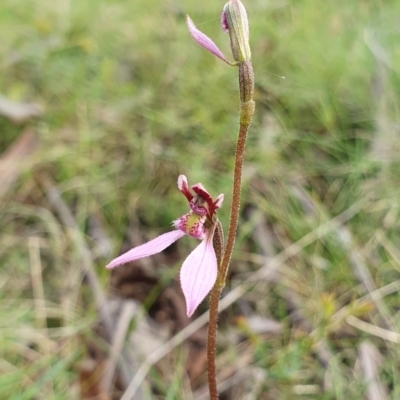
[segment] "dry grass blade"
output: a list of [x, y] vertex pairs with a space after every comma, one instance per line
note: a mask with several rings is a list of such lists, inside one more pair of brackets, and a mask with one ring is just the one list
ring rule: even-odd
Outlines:
[[379, 352], [375, 346], [371, 342], [365, 341], [360, 344], [358, 350], [360, 363], [363, 374], [364, 379], [367, 386], [367, 391], [366, 395], [368, 400], [383, 400], [387, 399], [387, 392], [385, 388], [379, 379], [379, 368], [381, 361], [381, 356]]
[[373, 336], [379, 337], [385, 340], [395, 343], [400, 344], [400, 334], [379, 327], [361, 320], [351, 315], [346, 317], [346, 322], [350, 325]]
[[10, 100], [1, 96], [0, 97], [0, 114], [15, 123], [22, 123], [34, 117], [38, 117], [43, 114], [43, 110], [41, 106], [37, 104], [33, 103], [18, 103]]
[[141, 366], [133, 378], [120, 400], [127, 400], [134, 399], [134, 396], [142, 383], [151, 367], [158, 361], [179, 345], [208, 322], [208, 312], [206, 312], [177, 334], [150, 355]]
[[[265, 279], [273, 273], [283, 263], [292, 257], [298, 254], [302, 249], [331, 232], [335, 230], [360, 212], [367, 204], [367, 199], [361, 199], [337, 216], [320, 225], [320, 226], [304, 236], [299, 240], [288, 247], [282, 252], [270, 260], [261, 268], [249, 277], [245, 282], [254, 282]], [[232, 291], [231, 293], [225, 297], [232, 296]]]
[[[337, 230], [338, 237], [341, 243], [346, 250], [349, 251], [350, 255], [349, 261], [352, 266], [354, 274], [365, 287], [369, 293], [375, 292], [377, 288], [369, 270], [359, 251], [353, 249], [353, 240], [350, 231], [346, 227], [342, 227]], [[394, 329], [394, 324], [392, 323], [390, 314], [387, 307], [384, 302], [382, 302], [380, 298], [371, 297], [380, 313], [381, 319], [386, 328], [390, 329]]]
[[391, 100], [391, 86], [389, 78], [389, 73], [393, 68], [390, 53], [383, 47], [374, 33], [370, 30], [364, 31], [364, 40], [371, 52], [375, 60], [376, 67], [371, 91], [372, 97], [375, 101], [375, 113], [374, 118], [375, 126], [375, 130], [370, 151], [371, 158], [385, 164], [392, 160], [397, 156], [398, 142], [400, 135], [399, 127], [391, 116], [391, 112], [395, 107]]
[[113, 327], [109, 310], [108, 309], [105, 295], [97, 278], [93, 265], [90, 251], [86, 245], [83, 237], [70, 210], [64, 202], [56, 186], [51, 182], [49, 178], [43, 178], [42, 181], [46, 189], [46, 196], [50, 204], [57, 212], [62, 222], [69, 231], [71, 238], [79, 252], [80, 258], [82, 261], [81, 265], [84, 272], [95, 297], [96, 302], [100, 315], [102, 321], [105, 326], [109, 338], [112, 338]]
[[[37, 324], [38, 329], [46, 329], [47, 325], [46, 319], [47, 320], [45, 300], [43, 285], [42, 272], [42, 268], [41, 264], [40, 255], [39, 239], [35, 237], [29, 237], [29, 245], [31, 273], [32, 286], [34, 297], [34, 302]], [[47, 348], [44, 346], [43, 351]]]
[[254, 221], [254, 226], [251, 234], [253, 239], [257, 239], [257, 243], [260, 248], [260, 253], [265, 257], [272, 257], [276, 255], [276, 251], [273, 245], [274, 241], [272, 232], [267, 228], [267, 223], [264, 216], [264, 213], [252, 206], [250, 206], [247, 212], [248, 220]]
[[[42, 183], [46, 191], [46, 196], [49, 202], [59, 215], [62, 222], [69, 231], [72, 240], [80, 256], [82, 272], [84, 273], [94, 295], [95, 301], [100, 315], [100, 319], [104, 326], [108, 340], [111, 341], [114, 329], [111, 317], [111, 313], [108, 306], [106, 297], [97, 277], [92, 261], [92, 256], [90, 251], [85, 242], [85, 240], [71, 212], [62, 199], [60, 194], [55, 185], [51, 182], [50, 178], [42, 176]], [[126, 370], [121, 367], [121, 377], [124, 387], [128, 386], [130, 381], [130, 377]], [[127, 365], [130, 365], [129, 361], [125, 360]]]
[[124, 301], [121, 313], [115, 331], [112, 342], [110, 354], [110, 358], [107, 365], [105, 369], [102, 385], [104, 392], [109, 392], [115, 372], [118, 358], [120, 357], [123, 346], [130, 323], [132, 319], [137, 312], [138, 308], [137, 304], [133, 301]]
[[37, 147], [38, 140], [32, 129], [27, 129], [20, 135], [0, 158], [0, 198], [9, 191], [20, 175], [27, 157], [33, 154]]
[[[249, 372], [251, 380], [251, 388], [252, 387], [250, 391], [243, 399], [244, 400], [257, 400], [261, 394], [262, 392], [263, 386], [267, 378], [267, 374], [265, 370], [260, 368], [255, 367], [251, 367]], [[250, 385], [248, 384], [247, 384], [248, 388]]]
[[[365, 287], [368, 293], [372, 293], [376, 290], [376, 286], [366, 263], [359, 249], [355, 246], [352, 233], [350, 231], [346, 226], [339, 226], [333, 230], [341, 246], [349, 255], [349, 261], [354, 275]], [[302, 204], [305, 210], [314, 215], [318, 215], [318, 210], [322, 210], [323, 206], [319, 204], [315, 204], [315, 201], [307, 195], [307, 192], [300, 186], [294, 183], [293, 188], [293, 192]], [[382, 321], [386, 328], [393, 330], [394, 326], [391, 320], [390, 314], [385, 304], [377, 297], [374, 301], [378, 310], [379, 310]]]
[[354, 311], [353, 307], [363, 307], [371, 301], [374, 301], [385, 298], [384, 297], [397, 292], [400, 290], [400, 279], [385, 286], [375, 290], [374, 292], [369, 293], [362, 297], [358, 299], [352, 304], [344, 306], [333, 315], [330, 320], [330, 324], [326, 326], [326, 331], [331, 330], [333, 326], [342, 323], [342, 321], [346, 319], [347, 316], [351, 315]]
[[383, 247], [390, 255], [394, 261], [398, 271], [400, 271], [400, 253], [397, 247], [388, 239], [387, 238], [385, 234], [382, 230], [380, 230], [375, 234], [376, 238]]

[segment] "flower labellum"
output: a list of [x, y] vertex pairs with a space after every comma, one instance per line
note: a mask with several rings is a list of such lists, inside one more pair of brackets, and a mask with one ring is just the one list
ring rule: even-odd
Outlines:
[[224, 197], [222, 193], [214, 201], [203, 185], [199, 183], [194, 185], [189, 189], [187, 178], [181, 174], [178, 179], [178, 188], [188, 200], [190, 211], [173, 222], [176, 230], [163, 234], [148, 242], [132, 249], [111, 261], [106, 267], [111, 269], [123, 264], [159, 253], [186, 234], [202, 241], [191, 253], [183, 263], [180, 273], [181, 286], [186, 300], [187, 316], [191, 316], [213, 287], [217, 278], [218, 269], [216, 256], [213, 245], [213, 239], [217, 209], [221, 207]]

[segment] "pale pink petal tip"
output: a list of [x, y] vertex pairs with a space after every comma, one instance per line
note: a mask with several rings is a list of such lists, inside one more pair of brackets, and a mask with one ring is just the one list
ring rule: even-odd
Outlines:
[[190, 33], [194, 40], [201, 46], [225, 62], [231, 65], [231, 64], [226, 58], [216, 45], [210, 38], [200, 31], [198, 30], [188, 15], [187, 17], [187, 25]]
[[214, 286], [217, 276], [217, 261], [214, 249], [212, 244], [212, 240], [209, 236], [201, 242], [191, 253], [184, 262], [181, 269], [180, 276], [181, 285], [186, 301], [187, 317], [191, 317], [198, 306], [204, 299]]
[[182, 175], [179, 175], [177, 183], [178, 187], [178, 188], [181, 192], [184, 188], [188, 188], [188, 183], [187, 179], [185, 175], [181, 174]]
[[187, 199], [189, 202], [193, 199], [193, 195], [190, 190], [188, 184], [188, 182], [186, 176], [181, 174], [182, 175], [179, 175], [177, 183], [178, 187], [178, 188], [181, 192]]
[[221, 208], [224, 198], [224, 194], [219, 194], [214, 203], [216, 208], [218, 209]]
[[111, 269], [123, 264], [130, 262], [159, 253], [165, 249], [173, 243], [180, 238], [186, 234], [179, 230], [175, 230], [170, 232], [163, 234], [152, 240], [146, 243], [136, 247], [132, 249], [111, 261], [105, 268]]

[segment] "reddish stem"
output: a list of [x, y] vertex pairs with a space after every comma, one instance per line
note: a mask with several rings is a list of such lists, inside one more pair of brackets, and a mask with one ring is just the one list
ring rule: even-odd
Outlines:
[[227, 274], [234, 246], [239, 217], [241, 194], [242, 173], [244, 160], [245, 145], [248, 131], [250, 125], [253, 117], [255, 104], [253, 100], [254, 86], [254, 79], [251, 61], [248, 60], [239, 64], [239, 85], [241, 106], [240, 109], [240, 125], [235, 154], [235, 161], [233, 181], [232, 203], [230, 213], [230, 220], [226, 247], [221, 258], [221, 249], [223, 249], [223, 245], [218, 237], [218, 231], [222, 231], [221, 224], [217, 225], [214, 237], [214, 247], [216, 250], [218, 266], [219, 265], [217, 281], [210, 295], [210, 309], [208, 331], [207, 356], [208, 370], [208, 377], [210, 400], [218, 400], [218, 394], [216, 376], [216, 341], [218, 322], [218, 316], [219, 300], [226, 281]]

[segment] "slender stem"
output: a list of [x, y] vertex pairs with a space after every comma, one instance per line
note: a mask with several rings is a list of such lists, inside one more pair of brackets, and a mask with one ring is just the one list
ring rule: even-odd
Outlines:
[[222, 257], [220, 250], [223, 246], [221, 246], [222, 228], [220, 222], [216, 227], [214, 238], [214, 247], [216, 250], [217, 260], [219, 267], [217, 280], [215, 285], [210, 294], [210, 309], [208, 329], [207, 355], [208, 371], [208, 377], [210, 400], [218, 400], [218, 394], [216, 378], [216, 341], [218, 322], [218, 316], [219, 300], [223, 289], [225, 285], [226, 277], [234, 245], [238, 222], [240, 208], [241, 184], [244, 156], [245, 146], [249, 124], [240, 124], [240, 127], [236, 149], [235, 158], [235, 164], [233, 182], [233, 189], [230, 222], [226, 247]]
[[[209, 387], [210, 400], [218, 400], [218, 395], [216, 375], [216, 341], [218, 322], [218, 310], [219, 300], [223, 287], [221, 284], [220, 273], [218, 270], [218, 275], [216, 283], [210, 294], [210, 302], [209, 306], [210, 308], [208, 329], [207, 350], [207, 368]], [[217, 259], [217, 264], [221, 265], [222, 256], [224, 249], [224, 238], [222, 225], [218, 219], [217, 221], [213, 238], [213, 243]]]
[[242, 174], [244, 158], [245, 146], [248, 130], [251, 123], [255, 108], [255, 104], [253, 100], [254, 88], [254, 75], [251, 61], [247, 60], [239, 64], [239, 79], [240, 109], [239, 122], [240, 126], [239, 131], [235, 154], [235, 161], [233, 181], [233, 188], [229, 227], [226, 248], [221, 263], [220, 270], [224, 285], [226, 278], [235, 242], [235, 238], [237, 229], [240, 207], [241, 192]]
[[239, 217], [241, 193], [242, 174], [244, 159], [245, 146], [248, 130], [251, 123], [254, 112], [255, 104], [253, 100], [254, 88], [254, 78], [252, 66], [250, 59], [239, 64], [239, 84], [240, 100], [239, 131], [235, 154], [235, 160], [233, 182], [233, 188], [228, 235], [225, 249], [223, 252], [223, 238], [221, 225], [218, 220], [213, 238], [214, 247], [216, 251], [218, 266], [218, 274], [216, 283], [210, 294], [210, 309], [208, 331], [207, 355], [208, 369], [208, 377], [210, 400], [218, 400], [218, 394], [216, 378], [216, 341], [218, 322], [218, 316], [219, 300], [226, 281], [227, 274], [234, 246]]
[[235, 157], [235, 162], [233, 182], [232, 203], [231, 202], [230, 221], [225, 251], [220, 266], [220, 271], [223, 282], [225, 284], [226, 277], [234, 246], [238, 222], [240, 208], [242, 175], [244, 156], [245, 146], [249, 125], [242, 125], [241, 123], [240, 127], [236, 150]]
[[218, 322], [218, 311], [219, 301], [223, 287], [219, 285], [219, 279], [210, 294], [210, 301], [209, 305], [210, 309], [209, 314], [208, 333], [207, 346], [207, 367], [210, 400], [218, 400], [218, 395], [216, 375], [216, 342]]

